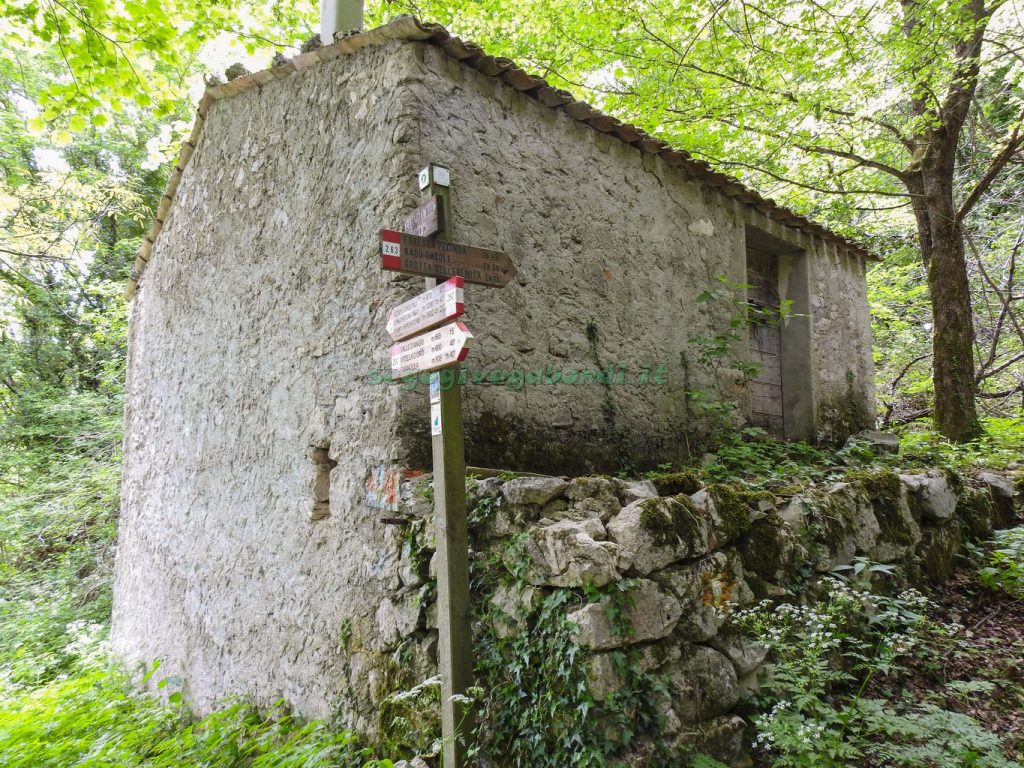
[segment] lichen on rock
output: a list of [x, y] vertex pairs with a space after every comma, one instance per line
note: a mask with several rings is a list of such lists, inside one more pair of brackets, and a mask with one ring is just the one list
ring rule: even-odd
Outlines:
[[609, 538], [622, 548], [624, 559], [620, 566], [642, 576], [677, 561], [701, 556], [711, 550], [712, 520], [688, 496], [681, 496], [644, 499], [630, 504], [609, 520], [607, 527]]

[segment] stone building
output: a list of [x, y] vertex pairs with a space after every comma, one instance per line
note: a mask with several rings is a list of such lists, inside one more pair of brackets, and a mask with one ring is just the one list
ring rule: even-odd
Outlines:
[[[381, 381], [388, 362], [387, 312], [422, 289], [422, 280], [380, 271], [378, 230], [395, 227], [420, 202], [416, 172], [430, 161], [450, 168], [456, 241], [505, 251], [516, 265], [517, 278], [503, 290], [466, 286], [466, 321], [476, 338], [467, 366], [489, 381], [465, 386], [467, 461], [472, 465], [564, 474], [639, 469], [682, 458], [708, 424], [696, 402], [737, 402], [739, 416], [789, 440], [840, 439], [874, 420], [865, 251], [632, 126], [622, 123], [436, 27], [403, 16], [387, 25], [295, 57], [290, 63], [209, 89], [133, 272], [121, 533], [115, 588], [113, 645], [129, 659], [159, 659], [187, 681], [189, 698], [202, 710], [227, 692], [249, 691], [264, 703], [284, 695], [306, 714], [327, 715], [346, 689], [337, 646], [341, 626], [374, 626], [384, 587], [396, 577], [391, 532], [379, 521], [397, 468], [429, 468], [426, 391]], [[785, 320], [742, 327], [725, 360], [701, 355], [747, 301], [789, 311]], [[729, 358], [760, 363], [750, 382], [739, 381]]]

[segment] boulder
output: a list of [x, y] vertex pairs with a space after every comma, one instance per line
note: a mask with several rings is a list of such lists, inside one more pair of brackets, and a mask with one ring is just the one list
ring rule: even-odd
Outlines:
[[[619, 548], [616, 544], [602, 540], [606, 532], [598, 519], [581, 520], [563, 520], [533, 527], [529, 530], [524, 542], [526, 556], [529, 562], [525, 578], [532, 584], [564, 587], [603, 586], [620, 578], [616, 565], [619, 558]], [[518, 551], [511, 549], [504, 554], [505, 565], [513, 572], [520, 566]]]
[[831, 501], [843, 509], [845, 517], [849, 524], [847, 533], [858, 553], [868, 553], [875, 545], [881, 532], [880, 526], [875, 516], [873, 507], [863, 488], [854, 483], [835, 483], [827, 489]]
[[1016, 490], [1014, 482], [1008, 478], [994, 473], [984, 472], [977, 475], [977, 480], [987, 487], [992, 499], [992, 509], [991, 524], [993, 528], [1000, 529], [1012, 526], [1016, 519], [1015, 502]]
[[553, 519], [578, 519], [595, 518], [605, 522], [621, 509], [616, 482], [607, 477], [595, 476], [573, 479], [564, 492], [564, 498], [556, 498], [543, 507], [542, 514]]
[[650, 480], [623, 481], [618, 489], [618, 495], [622, 506], [625, 506], [635, 501], [656, 497], [659, 495], [654, 483]]
[[933, 469], [924, 475], [899, 475], [900, 479], [907, 488], [912, 511], [925, 520], [938, 523], [950, 518], [956, 510], [957, 494], [951, 486], [947, 474]]
[[659, 572], [652, 577], [661, 587], [679, 600], [683, 610], [677, 630], [687, 640], [695, 642], [705, 641], [714, 636], [726, 620], [731, 606], [751, 604], [753, 596], [743, 577], [743, 565], [737, 553], [732, 550], [722, 550], [708, 555], [694, 562], [674, 565]]
[[921, 539], [921, 529], [911, 510], [907, 487], [893, 474], [893, 487], [886, 492], [871, 493], [872, 488], [868, 488], [875, 517], [879, 526], [879, 534], [875, 545], [868, 553], [873, 561], [886, 563], [901, 560], [913, 552]]
[[677, 561], [701, 556], [709, 551], [712, 532], [712, 519], [687, 496], [645, 499], [629, 504], [607, 523], [609, 538], [621, 547], [623, 560], [620, 566], [642, 576]]
[[556, 477], [534, 476], [520, 477], [504, 482], [501, 487], [501, 493], [510, 504], [519, 505], [531, 504], [544, 505], [563, 493], [569, 485], [568, 481]]
[[663, 669], [673, 702], [673, 707], [682, 723], [696, 723], [728, 713], [739, 700], [738, 679], [733, 665], [725, 655], [707, 646], [687, 644], [683, 646], [683, 653], [679, 661], [669, 664]]
[[749, 535], [743, 538], [739, 545], [744, 567], [763, 581], [779, 584], [788, 584], [796, 576], [798, 546], [793, 527], [785, 523], [779, 513], [769, 512], [766, 517], [753, 523]]
[[811, 512], [807, 525], [814, 541], [813, 561], [815, 570], [820, 573], [828, 572], [837, 566], [850, 564], [858, 554], [868, 554], [875, 546], [881, 531], [870, 501], [861, 485], [857, 483], [833, 483], [824, 494], [807, 499]]
[[897, 435], [885, 432], [869, 430], [865, 430], [847, 438], [844, 448], [850, 448], [856, 443], [865, 444], [875, 455], [892, 454], [898, 454], [900, 449], [900, 441]]
[[[774, 506], [775, 498], [772, 494], [746, 491], [729, 484], [720, 483], [711, 485], [692, 495], [692, 500], [703, 513], [711, 518], [712, 524], [711, 549], [716, 549], [738, 539], [748, 532], [751, 524], [752, 507], [765, 512]], [[768, 502], [762, 509], [762, 502]]]
[[747, 636], [731, 625], [726, 625], [707, 643], [728, 658], [733, 665], [739, 679], [743, 679], [748, 677], [762, 666], [768, 654], [768, 649], [751, 638]]
[[675, 738], [677, 744], [691, 748], [694, 752], [705, 754], [732, 768], [749, 768], [754, 764], [745, 747], [745, 721], [737, 716], [722, 716], [706, 721], [683, 726]]
[[[683, 610], [677, 600], [661, 592], [653, 581], [640, 579], [628, 593], [614, 596], [607, 596], [568, 615], [568, 620], [578, 625], [577, 641], [583, 646], [592, 650], [608, 650], [636, 643], [663, 638], [673, 631]], [[616, 611], [616, 603], [621, 601], [621, 611]]]

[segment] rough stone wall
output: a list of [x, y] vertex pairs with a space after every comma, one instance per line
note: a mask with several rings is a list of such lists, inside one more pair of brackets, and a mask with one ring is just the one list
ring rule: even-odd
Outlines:
[[[467, 287], [468, 320], [478, 339], [469, 363], [474, 369], [595, 369], [622, 363], [635, 379], [641, 364], [667, 366], [666, 385], [469, 385], [466, 390], [469, 460], [477, 464], [566, 472], [630, 462], [643, 466], [678, 457], [686, 448], [685, 389], [708, 388], [735, 395], [730, 382], [682, 365], [690, 335], [716, 332], [733, 309], [695, 301], [721, 274], [743, 281], [744, 224], [754, 223], [785, 239], [785, 230], [695, 184], [684, 182], [665, 164], [553, 112], [420, 44], [392, 43], [332, 60], [213, 105], [132, 307], [121, 530], [115, 588], [113, 646], [129, 660], [163, 659], [165, 673], [185, 678], [189, 699], [202, 710], [226, 693], [247, 692], [264, 704], [284, 695], [305, 715], [339, 714], [356, 727], [373, 728], [373, 704], [391, 687], [393, 642], [410, 631], [410, 613], [395, 610], [385, 595], [404, 586], [397, 563], [403, 537], [361, 499], [368, 471], [381, 464], [428, 466], [425, 394], [375, 383], [366, 373], [388, 366], [385, 318], [391, 307], [422, 289], [422, 281], [381, 273], [375, 251], [378, 229], [395, 225], [419, 202], [413, 174], [427, 161], [452, 165], [457, 240], [504, 249], [516, 261], [521, 276], [504, 291]], [[417, 646], [416, 670], [429, 662], [429, 646]]]
[[[471, 529], [475, 563], [503, 562], [507, 571], [493, 594], [475, 594], [474, 613], [494, 626], [475, 630], [504, 638], [528, 631], [531, 609], [554, 589], [570, 589], [580, 596], [603, 587], [604, 598], [565, 600], [565, 617], [577, 626], [576, 639], [582, 650], [575, 660], [585, 671], [592, 715], [600, 721], [602, 703], [618, 692], [627, 701], [630, 690], [615, 656], [627, 651], [633, 670], [654, 676], [665, 685], [655, 704], [662, 719], [659, 741], [700, 750], [735, 768], [748, 766], [748, 721], [741, 716], [743, 696], [756, 692], [770, 671], [766, 650], [738, 633], [727, 621], [731, 612], [761, 599], [793, 600], [797, 594], [814, 595], [819, 578], [859, 557], [900, 566], [891, 583], [876, 586], [899, 591], [910, 585], [939, 584], [951, 575], [963, 541], [1015, 523], [1015, 505], [1024, 502], [1012, 478], [986, 473], [965, 481], [939, 470], [902, 475], [886, 470], [848, 473], [844, 481], [810, 486], [797, 493], [751, 492], [730, 484], [703, 487], [689, 472], [640, 482], [595, 476], [570, 479], [538, 476], [471, 481], [469, 497], [477, 509]], [[376, 633], [415, 659], [400, 682], [408, 687], [435, 673], [436, 619], [432, 588], [430, 508], [422, 492], [431, 479], [423, 477], [406, 485], [404, 510], [414, 523], [401, 542], [394, 569], [401, 586], [382, 601]], [[613, 752], [616, 765], [651, 765], [643, 739]], [[611, 609], [617, 582], [628, 583], [629, 601], [618, 605], [618, 620]], [[348, 650], [358, 655], [361, 646], [352, 642]], [[557, 625], [559, 616], [547, 616], [548, 625]]]
[[869, 310], [864, 261], [838, 254], [830, 247], [821, 246], [817, 257], [810, 262], [811, 293], [810, 305], [814, 326], [813, 344], [815, 401], [817, 414], [816, 423], [819, 439], [840, 443], [850, 435], [874, 423], [876, 411], [873, 386], [874, 368], [871, 343]]
[[438, 162], [452, 167], [455, 239], [507, 251], [520, 271], [517, 279], [503, 290], [467, 286], [467, 321], [478, 337], [467, 364], [474, 368], [586, 370], [621, 363], [635, 382], [643, 365], [666, 365], [665, 385], [540, 385], [515, 390], [505, 385], [470, 385], [466, 391], [469, 460], [472, 464], [558, 472], [608, 471], [627, 465], [646, 467], [679, 458], [686, 449], [686, 431], [698, 428], [687, 408], [685, 391], [704, 389], [717, 396], [736, 399], [738, 393], [729, 374], [718, 376], [696, 364], [691, 337], [719, 334], [736, 310], [726, 302], [696, 302], [703, 290], [720, 287], [719, 276], [745, 283], [744, 226], [752, 223], [808, 252], [814, 282], [815, 308], [823, 320], [812, 360], [822, 397], [832, 397], [835, 379], [846, 388], [845, 370], [855, 371], [856, 399], [867, 405], [873, 401], [869, 328], [862, 267], [848, 260], [835, 268], [819, 242], [792, 232], [682, 176], [662, 161], [540, 105], [506, 85], [453, 62], [434, 46], [416, 45], [422, 75], [412, 92], [421, 125], [411, 145], [423, 163]]
[[[408, 295], [412, 287], [382, 273], [373, 254], [378, 228], [400, 214], [393, 188], [412, 169], [406, 142], [413, 124], [405, 100], [411, 49], [395, 44], [336, 60], [214, 106], [132, 308], [122, 508], [113, 623], [113, 646], [130, 660], [163, 659], [166, 674], [183, 676], [190, 699], [202, 710], [226, 693], [249, 692], [264, 704], [284, 695], [306, 714], [326, 716], [346, 685], [363, 686], [367, 681], [339, 666], [339, 627], [373, 616], [386, 583], [381, 513], [361, 503], [367, 468], [399, 459], [400, 392], [365, 379], [386, 357], [385, 311]], [[338, 464], [330, 475], [330, 516], [313, 523], [318, 471], [309, 451], [319, 445]]]

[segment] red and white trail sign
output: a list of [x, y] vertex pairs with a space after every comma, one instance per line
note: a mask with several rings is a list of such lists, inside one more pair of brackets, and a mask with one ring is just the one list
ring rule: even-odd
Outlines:
[[408, 374], [434, 371], [460, 362], [466, 358], [473, 337], [466, 325], [457, 321], [395, 344], [389, 350], [391, 358], [392, 378], [397, 380]]
[[399, 341], [431, 328], [459, 317], [464, 313], [464, 279], [457, 275], [391, 310], [386, 326], [388, 332], [394, 341]]
[[510, 259], [504, 252], [457, 243], [442, 239], [421, 237], [384, 228], [380, 232], [381, 265], [386, 270], [443, 279], [456, 275], [463, 277], [465, 282], [493, 287], [505, 287], [517, 273]]

